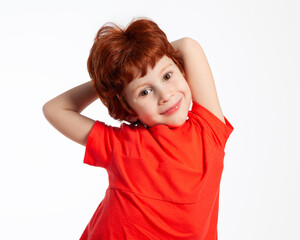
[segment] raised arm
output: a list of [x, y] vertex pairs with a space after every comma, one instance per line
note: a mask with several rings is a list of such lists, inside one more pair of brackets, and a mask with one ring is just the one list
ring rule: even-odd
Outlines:
[[183, 60], [186, 77], [191, 90], [193, 100], [207, 109], [211, 112], [217, 117], [224, 123], [225, 123], [224, 117], [221, 108], [219, 101], [215, 84], [211, 70], [204, 52], [202, 48], [199, 43], [191, 38], [186, 37], [172, 42], [171, 44], [175, 50], [179, 48], [181, 56]]
[[98, 98], [98, 96], [92, 85], [92, 81], [90, 81], [85, 83], [71, 89], [63, 93], [44, 104], [43, 108], [43, 112], [46, 118], [50, 123], [52, 125], [65, 136], [78, 143], [85, 146], [86, 144], [89, 133], [94, 125], [95, 121], [91, 119], [80, 114], [84, 109]]

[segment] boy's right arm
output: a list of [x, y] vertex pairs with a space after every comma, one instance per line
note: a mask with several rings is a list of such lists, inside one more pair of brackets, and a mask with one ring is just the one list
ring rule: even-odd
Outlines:
[[53, 126], [64, 135], [74, 141], [84, 146], [85, 146], [90, 132], [95, 122], [95, 121], [91, 119], [80, 114], [85, 108], [97, 99], [98, 99], [98, 95], [93, 87], [92, 81], [88, 81], [63, 93], [44, 104], [43, 108], [43, 112], [46, 118], [52, 126]]

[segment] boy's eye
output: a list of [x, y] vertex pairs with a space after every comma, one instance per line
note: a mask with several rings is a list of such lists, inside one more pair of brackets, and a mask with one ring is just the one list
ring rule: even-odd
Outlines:
[[143, 90], [140, 94], [141, 96], [145, 96], [149, 94], [151, 91], [151, 89], [147, 89]]
[[171, 77], [172, 73], [171, 72], [167, 73], [164, 77], [164, 80], [169, 80]]

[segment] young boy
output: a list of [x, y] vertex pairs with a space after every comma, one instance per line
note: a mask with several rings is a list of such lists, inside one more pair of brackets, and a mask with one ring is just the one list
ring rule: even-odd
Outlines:
[[[104, 198], [98, 207], [80, 239], [92, 239], [115, 240], [127, 239], [148, 240], [177, 239], [202, 240], [217, 239], [217, 230], [219, 191], [220, 180], [223, 168], [224, 150], [227, 139], [233, 130], [232, 126], [222, 113], [210, 67], [201, 46], [194, 40], [186, 37], [169, 43], [166, 36], [156, 23], [148, 19], [140, 19], [131, 22], [127, 28], [123, 30], [118, 26], [103, 26], [97, 33], [88, 61], [88, 70], [92, 80], [68, 91], [47, 102], [43, 108], [45, 116], [54, 127], [69, 138], [86, 147], [84, 162], [91, 165], [106, 168], [109, 178], [109, 185]], [[120, 127], [112, 127], [81, 115], [80, 112], [99, 97], [113, 118], [130, 122], [131, 124], [122, 123]], [[192, 110], [188, 110], [193, 101]]]

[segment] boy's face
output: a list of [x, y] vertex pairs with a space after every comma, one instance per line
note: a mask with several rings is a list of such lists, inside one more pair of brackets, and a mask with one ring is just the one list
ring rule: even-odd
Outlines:
[[136, 114], [136, 119], [132, 119], [132, 121], [136, 121], [138, 119], [144, 124], [150, 127], [160, 124], [168, 125], [170, 127], [176, 127], [181, 125], [186, 121], [191, 101], [191, 92], [188, 84], [176, 64], [169, 57], [165, 56], [158, 61], [153, 69], [148, 66], [148, 72], [144, 77], [135, 79], [128, 84], [125, 89], [125, 97], [127, 102], [131, 108]]

